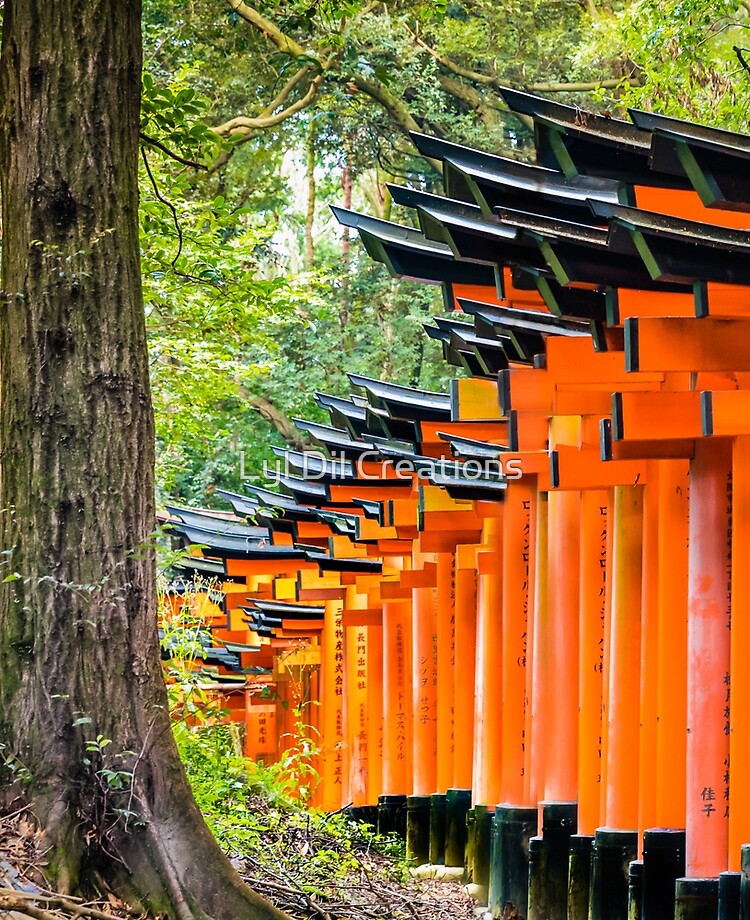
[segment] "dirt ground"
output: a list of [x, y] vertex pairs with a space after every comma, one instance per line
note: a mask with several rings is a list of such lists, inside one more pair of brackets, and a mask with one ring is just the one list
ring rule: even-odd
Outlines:
[[[354, 852], [337, 853], [338, 841], [295, 824], [284, 829], [283, 850], [289, 856], [270, 869], [268, 859], [257, 859], [251, 854], [229, 854], [241, 877], [295, 920], [428, 920], [476, 920], [475, 903], [458, 883], [410, 877], [396, 860], [364, 846]], [[113, 894], [101, 880], [93, 879], [90, 899], [62, 897], [49, 889], [45, 873], [45, 843], [31, 812], [24, 810], [0, 819], [0, 918], [47, 920], [133, 920], [147, 916], [130, 908]], [[304, 870], [305, 861], [324, 848], [334, 865], [339, 856], [346, 861], [346, 870], [312, 878]], [[277, 838], [274, 851], [279, 852]]]

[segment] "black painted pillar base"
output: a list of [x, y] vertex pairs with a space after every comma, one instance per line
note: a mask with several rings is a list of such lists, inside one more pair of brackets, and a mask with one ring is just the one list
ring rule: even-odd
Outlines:
[[494, 817], [494, 807], [483, 805], [477, 805], [474, 809], [475, 817], [474, 832], [475, 836], [473, 868], [473, 882], [484, 891], [483, 903], [487, 904], [487, 893], [489, 888], [490, 866], [490, 856], [492, 833], [492, 824]]
[[637, 858], [638, 832], [607, 828], [600, 828], [596, 830], [592, 853], [592, 868], [590, 914], [591, 920], [628, 920], [628, 886], [629, 864]]
[[470, 884], [474, 882], [475, 847], [476, 846], [475, 829], [476, 815], [475, 808], [470, 808], [466, 814], [466, 838], [464, 857], [464, 879], [466, 883]]
[[365, 806], [351, 806], [346, 812], [351, 819], [359, 823], [371, 825], [377, 831], [378, 817], [378, 805], [367, 805]]
[[740, 872], [724, 872], [719, 875], [718, 902], [718, 920], [740, 920], [740, 885], [742, 876]]
[[446, 797], [445, 828], [445, 867], [463, 867], [465, 859], [466, 837], [466, 815], [471, 806], [471, 789], [448, 789]]
[[643, 886], [643, 862], [636, 860], [629, 863], [628, 878], [627, 920], [642, 920]]
[[716, 920], [718, 913], [718, 891], [719, 885], [718, 878], [697, 879], [681, 878], [676, 880], [675, 891], [675, 903], [674, 920]]
[[591, 874], [591, 860], [594, 837], [587, 835], [573, 835], [570, 839], [568, 885], [567, 920], [588, 920], [589, 912]]
[[[541, 835], [530, 837], [529, 844], [527, 916], [528, 920], [547, 920], [548, 915], [546, 909], [545, 886], [546, 879], [544, 870], [545, 864], [543, 839]], [[519, 911], [523, 918], [523, 913]]]
[[662, 920], [666, 917], [671, 917], [674, 911], [675, 885], [676, 879], [685, 876], [685, 831], [681, 829], [653, 828], [645, 830], [643, 846], [643, 920]]
[[528, 904], [528, 920], [564, 920], [567, 914], [569, 853], [571, 837], [577, 830], [577, 804], [573, 802], [542, 802], [542, 838], [531, 838], [530, 845]]
[[445, 835], [446, 813], [446, 795], [442, 793], [435, 793], [430, 796], [430, 820], [429, 843], [429, 863], [433, 865], [445, 865]]
[[743, 919], [750, 918], [750, 844], [743, 844], [741, 848], [741, 871], [740, 894], [740, 915]]
[[498, 816], [498, 810], [504, 806], [496, 806], [491, 822], [491, 834], [488, 897], [488, 909], [492, 917], [496, 918], [500, 916], [500, 878], [501, 874], [500, 863], [502, 852], [500, 842], [500, 834], [502, 825]]
[[395, 834], [404, 839], [406, 835], [406, 795], [389, 795], [378, 796], [378, 833], [382, 835]]
[[428, 862], [429, 858], [430, 828], [430, 795], [413, 795], [406, 798], [406, 858], [415, 865], [422, 865]]
[[538, 824], [538, 809], [534, 807], [523, 807], [503, 804], [495, 807], [492, 822], [492, 840], [490, 852], [489, 890], [488, 901], [489, 910], [494, 918], [501, 917], [506, 905], [510, 905], [509, 912], [516, 908], [520, 917], [525, 917], [528, 903], [529, 861], [529, 840], [537, 834]]

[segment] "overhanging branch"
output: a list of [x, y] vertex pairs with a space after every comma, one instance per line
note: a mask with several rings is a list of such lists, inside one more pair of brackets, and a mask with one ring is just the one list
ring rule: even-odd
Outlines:
[[[388, 112], [400, 129], [407, 135], [411, 132], [420, 132], [421, 128], [404, 101], [396, 96], [380, 81], [374, 78], [365, 77], [361, 72], [352, 76], [351, 85], [357, 89], [363, 92], [375, 101]], [[431, 164], [442, 175], [442, 162], [430, 159]]]
[[293, 39], [285, 34], [282, 30], [258, 11], [241, 0], [226, 0], [232, 9], [238, 16], [261, 32], [281, 51], [296, 57], [304, 56], [306, 53], [303, 47]]
[[[221, 136], [243, 136], [248, 139], [252, 132], [276, 126], [291, 117], [308, 107], [316, 97], [318, 89], [324, 79], [324, 74], [320, 73], [312, 80], [308, 89], [304, 96], [280, 111], [271, 110], [273, 114], [263, 114], [254, 117], [238, 116], [212, 129]], [[263, 111], [268, 113], [274, 103], [273, 102]], [[287, 96], [293, 87], [288, 87]]]
[[265, 420], [271, 424], [290, 446], [299, 451], [308, 451], [313, 449], [313, 445], [307, 440], [305, 436], [284, 413], [267, 398], [259, 395], [251, 395], [245, 388], [240, 387], [241, 394], [248, 402]]
[[735, 53], [741, 65], [746, 72], [750, 75], [750, 65], [744, 56], [744, 53], [748, 52], [749, 49], [741, 48], [737, 46], [733, 46], [733, 50]]
[[190, 167], [201, 170], [208, 170], [207, 166], [198, 162], [184, 157], [172, 150], [160, 141], [140, 131], [139, 137], [146, 143], [159, 149], [172, 159], [181, 164]]

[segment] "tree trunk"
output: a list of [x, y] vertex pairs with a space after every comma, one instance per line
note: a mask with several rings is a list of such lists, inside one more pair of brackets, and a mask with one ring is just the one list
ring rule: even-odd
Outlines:
[[[342, 333], [346, 332], [349, 316], [349, 296], [351, 264], [351, 244], [350, 231], [349, 227], [344, 227], [342, 243], [342, 270], [341, 297], [339, 311], [339, 323]], [[351, 164], [347, 161], [342, 172], [343, 207], [347, 210], [351, 210], [353, 183]]]
[[273, 403], [267, 397], [248, 394], [245, 388], [240, 388], [241, 395], [256, 409], [263, 419], [270, 423], [277, 432], [284, 438], [288, 445], [295, 450], [304, 452], [314, 450], [314, 445], [306, 437], [303, 431], [297, 428], [292, 420], [287, 416]]
[[316, 145], [316, 138], [315, 123], [311, 120], [307, 133], [305, 145], [306, 167], [306, 210], [304, 235], [305, 257], [305, 267], [306, 271], [312, 271], [314, 264], [315, 249], [314, 242], [314, 225], [317, 189], [315, 175]]
[[[243, 885], [215, 843], [194, 802], [172, 738], [158, 652], [153, 545], [153, 424], [139, 267], [137, 168], [141, 57], [139, 0], [5, 0], [0, 85], [0, 167], [4, 237], [2, 252], [3, 310], [0, 320], [0, 541], [4, 556], [0, 600], [0, 753], [29, 781], [25, 793], [46, 832], [50, 876], [62, 891], [75, 891], [94, 868], [151, 909], [176, 918], [282, 918], [282, 914]], [[134, 773], [132, 785], [119, 793], [103, 769]]]
[[[346, 210], [351, 210], [353, 183], [351, 165], [347, 162], [344, 167], [342, 174], [343, 206]], [[350, 269], [351, 244], [350, 231], [348, 227], [343, 227], [342, 254], [342, 262], [345, 274], [344, 283], [348, 282], [348, 276]]]

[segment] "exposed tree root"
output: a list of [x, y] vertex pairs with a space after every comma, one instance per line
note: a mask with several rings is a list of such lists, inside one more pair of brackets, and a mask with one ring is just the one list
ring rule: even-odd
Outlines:
[[80, 899], [75, 899], [52, 894], [18, 892], [11, 888], [0, 887], [0, 917], [5, 911], [10, 911], [41, 920], [60, 920], [61, 917], [79, 918], [91, 918], [91, 920], [113, 920], [113, 914], [88, 906]]
[[[93, 831], [72, 810], [56, 802], [50, 809], [17, 809], [15, 814], [0, 820], [0, 917], [16, 914], [46, 920], [81, 917], [99, 920], [130, 916], [169, 918], [173, 920], [288, 920], [287, 916], [255, 892], [241, 880], [207, 828], [190, 795], [177, 798], [178, 806], [168, 815], [159, 815], [141, 807], [141, 818], [129, 826], [117, 822], [96, 840]], [[104, 890], [124, 899], [115, 912], [101, 909], [102, 904], [74, 896]], [[88, 837], [89, 847], [81, 837]]]
[[128, 868], [123, 867], [112, 878], [113, 885], [129, 902], [145, 904], [153, 914], [164, 912], [178, 920], [288, 920], [287, 916], [243, 883], [219, 848], [191, 800], [177, 815], [152, 820], [143, 827], [129, 829], [126, 839], [121, 840], [119, 852]]

